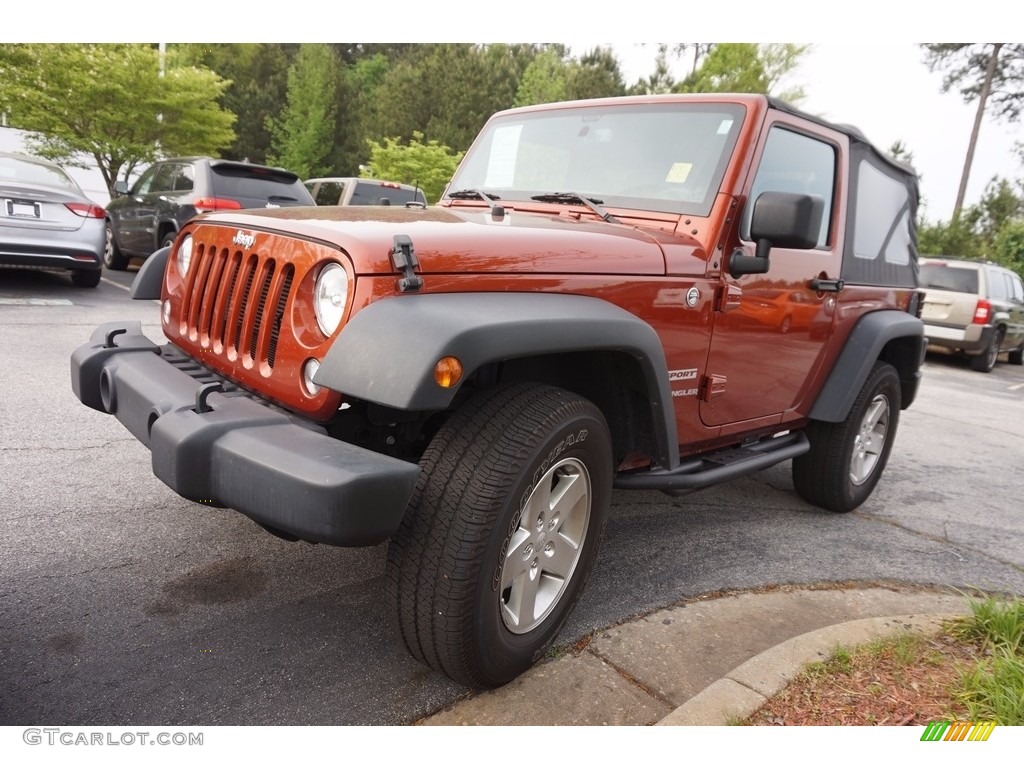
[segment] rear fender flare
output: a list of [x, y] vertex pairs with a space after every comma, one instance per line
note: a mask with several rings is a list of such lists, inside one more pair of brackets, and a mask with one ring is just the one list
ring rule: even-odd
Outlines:
[[[903, 393], [901, 408], [908, 408], [916, 394], [925, 347], [924, 327], [921, 320], [905, 312], [897, 310], [882, 310], [868, 314], [859, 320], [851, 333], [809, 415], [814, 420], [837, 423], [845, 420], [857, 396], [877, 360], [884, 359], [895, 366], [900, 376]], [[893, 341], [906, 340], [907, 344], [889, 346]]]

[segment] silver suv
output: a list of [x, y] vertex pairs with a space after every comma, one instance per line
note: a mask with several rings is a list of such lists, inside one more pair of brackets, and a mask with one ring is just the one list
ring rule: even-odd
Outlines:
[[1007, 352], [1009, 362], [1016, 365], [1024, 364], [1024, 285], [1019, 275], [996, 264], [940, 258], [930, 258], [921, 260], [919, 284], [926, 292], [922, 315], [929, 347], [968, 354], [973, 370], [991, 372], [1000, 353]]

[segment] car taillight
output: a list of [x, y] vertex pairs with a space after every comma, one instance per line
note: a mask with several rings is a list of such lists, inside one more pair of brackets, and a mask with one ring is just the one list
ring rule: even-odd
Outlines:
[[202, 213], [220, 210], [234, 210], [241, 209], [242, 205], [237, 200], [213, 197], [204, 197], [196, 199], [194, 203], [197, 213]]
[[85, 203], [65, 203], [65, 207], [69, 209], [71, 212], [80, 217], [101, 219], [105, 217], [105, 209], [97, 205]]
[[980, 324], [987, 324], [991, 317], [991, 303], [984, 299], [979, 299], [975, 310], [973, 322]]

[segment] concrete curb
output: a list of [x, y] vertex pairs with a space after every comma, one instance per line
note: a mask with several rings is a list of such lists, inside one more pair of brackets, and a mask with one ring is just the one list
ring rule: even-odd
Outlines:
[[916, 614], [854, 620], [808, 632], [781, 643], [748, 660], [680, 706], [655, 724], [661, 726], [723, 726], [747, 717], [783, 688], [801, 672], [808, 663], [825, 660], [836, 646], [848, 646], [905, 633], [931, 634], [939, 631], [943, 623], [962, 614]]

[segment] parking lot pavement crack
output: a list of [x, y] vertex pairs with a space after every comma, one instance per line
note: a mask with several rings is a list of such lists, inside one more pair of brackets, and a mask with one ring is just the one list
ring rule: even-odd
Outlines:
[[[949, 553], [954, 555], [962, 562], [965, 558], [961, 556], [960, 552], [967, 552], [982, 557], [1024, 573], [1024, 565], [1000, 558], [987, 551], [972, 547], [960, 542], [955, 542], [946, 537], [921, 531], [891, 519], [867, 513], [855, 512], [854, 516], [871, 521], [889, 525], [911, 534], [933, 542], [946, 545], [946, 549], [941, 549], [938, 553]], [[925, 554], [935, 554], [934, 550], [909, 550]]]
[[100, 444], [94, 444], [75, 446], [51, 446], [47, 445], [27, 446], [18, 446], [0, 447], [0, 452], [12, 452], [57, 451], [69, 452], [82, 451], [92, 451], [105, 449], [116, 444], [137, 442], [134, 437], [126, 437], [124, 438], [116, 438], [108, 440]]
[[676, 707], [680, 704], [671, 700], [662, 693], [650, 687], [616, 664], [608, 658], [589, 647], [585, 652], [592, 655], [612, 669], [629, 684], [639, 689], [656, 700], [672, 708]]

